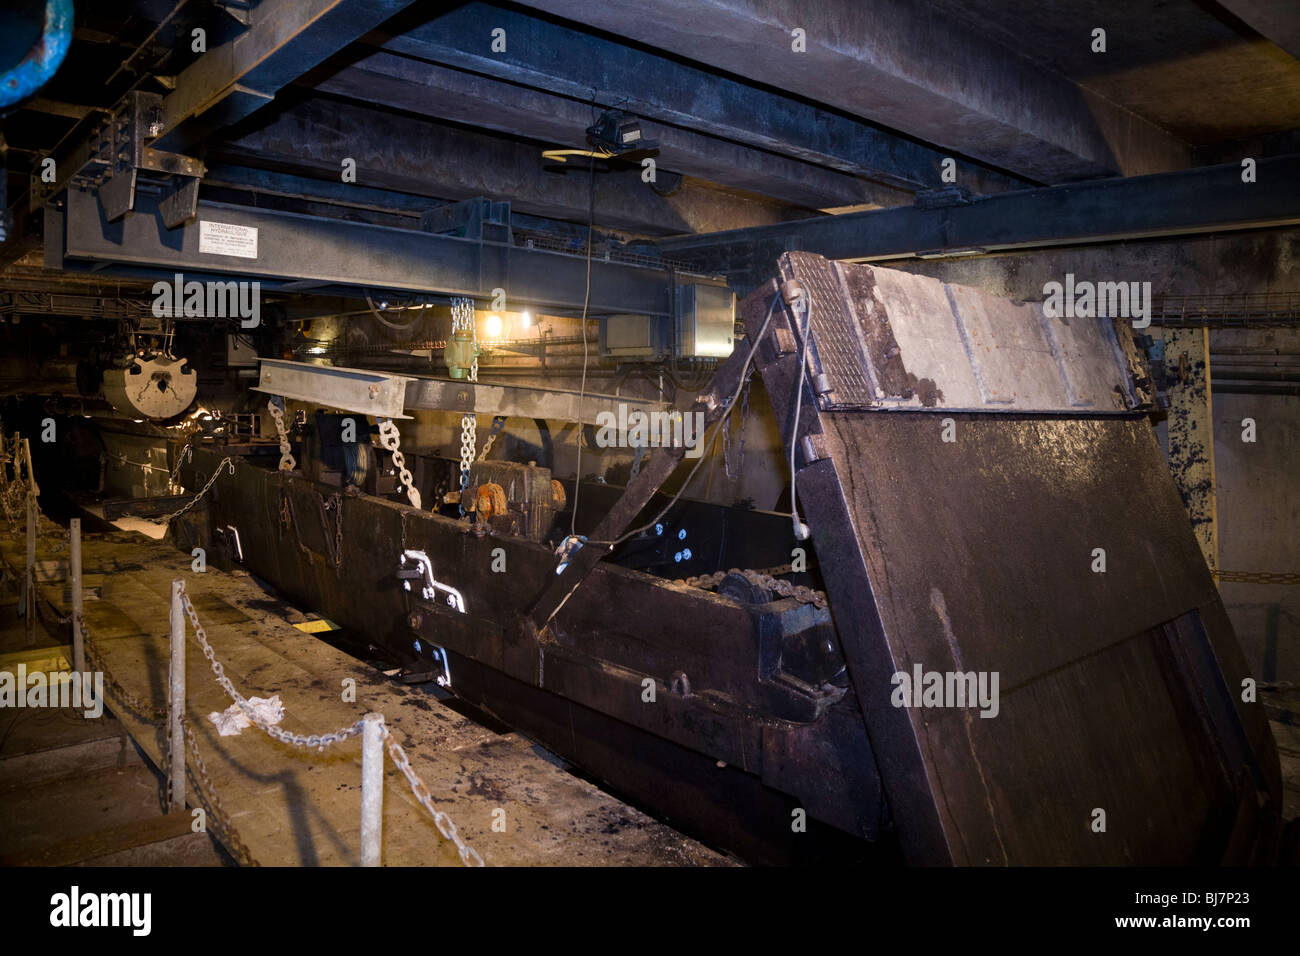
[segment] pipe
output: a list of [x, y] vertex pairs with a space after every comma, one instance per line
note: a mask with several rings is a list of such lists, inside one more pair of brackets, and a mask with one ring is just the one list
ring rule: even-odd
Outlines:
[[14, 105], [37, 92], [56, 72], [66, 56], [72, 38], [73, 24], [73, 0], [47, 0], [43, 33], [21, 61], [0, 75], [0, 109]]

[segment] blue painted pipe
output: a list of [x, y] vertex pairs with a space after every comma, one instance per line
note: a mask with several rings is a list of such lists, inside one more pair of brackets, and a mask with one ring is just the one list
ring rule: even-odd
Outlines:
[[0, 108], [6, 108], [27, 98], [40, 89], [56, 72], [66, 55], [72, 39], [74, 17], [72, 0], [47, 0], [43, 33], [23, 59], [15, 66], [0, 75]]

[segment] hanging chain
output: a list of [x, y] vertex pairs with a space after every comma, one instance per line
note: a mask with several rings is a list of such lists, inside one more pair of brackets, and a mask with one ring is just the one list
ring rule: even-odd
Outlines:
[[720, 571], [705, 575], [679, 579], [678, 583], [709, 590], [717, 588], [730, 574], [739, 574], [754, 585], [770, 590], [783, 597], [793, 598], [803, 604], [811, 604], [819, 608], [827, 608], [827, 599], [825, 593], [805, 586], [796, 586], [790, 582], [779, 579], [777, 575], [792, 573], [793, 569], [791, 563], [780, 566], [758, 570], [731, 569], [727, 571]]
[[169, 476], [168, 485], [169, 492], [173, 494], [177, 494], [183, 491], [183, 486], [179, 484], [178, 479], [179, 472], [184, 463], [192, 461], [192, 454], [193, 446], [187, 443], [178, 453], [176, 462]]
[[400, 436], [395, 422], [387, 418], [379, 418], [379, 433], [380, 441], [384, 448], [391, 452], [394, 465], [398, 470], [401, 484], [406, 490], [410, 506], [420, 509], [422, 505], [421, 495], [415, 486], [412, 474], [406, 465], [405, 458], [399, 448]]
[[296, 467], [296, 461], [291, 452], [291, 446], [284, 420], [285, 411], [283, 398], [274, 395], [268, 402], [267, 406], [274, 421], [279, 441], [280, 456], [279, 471], [293, 471]]
[[[318, 493], [322, 534], [329, 552], [329, 558], [337, 573], [341, 571], [343, 539], [342, 512], [343, 495], [336, 492], [327, 499]], [[329, 531], [329, 521], [327, 515], [332, 511], [334, 516], [333, 521], [334, 526], [332, 540]]]
[[183, 515], [196, 506], [221, 475], [223, 466], [227, 466], [229, 475], [235, 475], [235, 459], [228, 456], [221, 460], [203, 488], [188, 502], [178, 510], [159, 519], [163, 522], [170, 521]]
[[477, 457], [477, 461], [484, 461], [507, 421], [507, 416], [494, 416], [490, 430], [482, 448]]
[[[476, 419], [474, 413], [465, 413], [462, 418], [460, 469], [461, 478], [460, 489], [462, 497], [470, 481], [470, 470], [475, 458], [476, 430]], [[475, 316], [474, 301], [469, 298], [458, 297], [452, 299], [452, 333], [462, 330], [470, 332], [471, 342], [476, 341], [475, 332]], [[468, 381], [477, 383], [478, 365], [476, 350], [468, 373]]]

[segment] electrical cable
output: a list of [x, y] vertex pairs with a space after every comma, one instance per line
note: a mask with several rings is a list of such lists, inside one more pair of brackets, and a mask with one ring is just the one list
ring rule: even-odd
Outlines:
[[[393, 331], [404, 332], [409, 331], [421, 317], [421, 312], [414, 312], [408, 322], [404, 324], [393, 322], [384, 318], [375, 307], [368, 291], [365, 296], [366, 301], [372, 315], [379, 323]], [[401, 308], [401, 311], [406, 311], [412, 307]]]
[[589, 208], [586, 259], [586, 275], [583, 310], [579, 331], [583, 346], [583, 361], [579, 395], [579, 423], [575, 432], [577, 447], [573, 502], [571, 512], [570, 538], [576, 537], [576, 520], [582, 476], [581, 467], [583, 440], [583, 426], [581, 420], [581, 412], [585, 399], [585, 386], [587, 378], [589, 355], [589, 348], [586, 324], [590, 301], [591, 285], [592, 251], [594, 236], [595, 176], [595, 157], [590, 160], [589, 175]]
[[796, 493], [796, 459], [799, 423], [806, 370], [811, 314], [811, 298], [805, 290], [802, 296], [805, 307], [805, 315], [800, 335], [801, 343], [798, 384], [796, 390], [794, 417], [790, 439], [791, 501], [791, 514], [795, 539], [801, 541], [807, 540], [810, 535], [810, 529], [801, 519], [798, 512]]

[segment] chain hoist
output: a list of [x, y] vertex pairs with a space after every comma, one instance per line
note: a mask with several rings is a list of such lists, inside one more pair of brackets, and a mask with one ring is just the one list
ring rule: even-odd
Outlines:
[[273, 419], [279, 440], [279, 447], [281, 455], [279, 466], [279, 471], [293, 471], [296, 467], [296, 461], [291, 452], [291, 446], [284, 420], [285, 411], [284, 400], [278, 396], [273, 396], [266, 405]]
[[[473, 358], [468, 371], [467, 380], [471, 382], [477, 382], [478, 362], [476, 339], [474, 300], [467, 298], [458, 297], [452, 300], [452, 332], [454, 336], [457, 331], [467, 332], [471, 343]], [[462, 418], [462, 427], [460, 465], [460, 490], [463, 497], [470, 480], [470, 470], [475, 458], [476, 430], [476, 420], [473, 413], [467, 411]]]
[[386, 449], [391, 452], [394, 465], [398, 472], [400, 482], [405, 489], [411, 506], [418, 509], [422, 507], [421, 495], [415, 486], [412, 474], [406, 464], [404, 456], [399, 447], [400, 437], [396, 424], [392, 419], [378, 418], [380, 443]]

